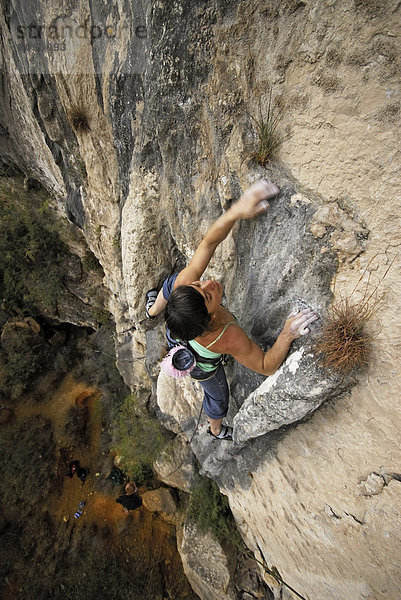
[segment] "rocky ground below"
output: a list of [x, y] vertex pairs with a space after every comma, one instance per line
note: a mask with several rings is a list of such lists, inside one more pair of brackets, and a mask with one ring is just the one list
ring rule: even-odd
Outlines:
[[[113, 347], [111, 331], [107, 327], [95, 333], [75, 328], [68, 332], [63, 346], [54, 351], [53, 367], [56, 362], [60, 370], [48, 370], [36, 379], [25, 395], [11, 404], [3, 397], [1, 415], [1, 462], [0, 564], [3, 575], [1, 595], [4, 600], [53, 598], [78, 600], [105, 597], [118, 600], [140, 598], [167, 600], [175, 598], [196, 599], [184, 574], [176, 545], [175, 526], [144, 506], [126, 515], [115, 500], [121, 492], [121, 485], [114, 485], [108, 477], [115, 457], [110, 450], [110, 417], [127, 394], [127, 390], [115, 369], [110, 351]], [[75, 474], [72, 478], [66, 476], [69, 463], [76, 458], [89, 474], [84, 484]], [[159, 484], [155, 482], [139, 487], [143, 496]], [[79, 518], [73, 517], [82, 502], [82, 513]]]

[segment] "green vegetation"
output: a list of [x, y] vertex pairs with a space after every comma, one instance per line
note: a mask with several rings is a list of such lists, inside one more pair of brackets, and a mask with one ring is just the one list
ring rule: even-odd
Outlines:
[[85, 254], [83, 258], [81, 260], [83, 268], [86, 271], [101, 271], [103, 270], [101, 265], [94, 253], [89, 250], [85, 253]]
[[56, 472], [57, 464], [54, 441], [50, 423], [38, 415], [11, 425], [3, 426], [0, 438], [0, 453], [2, 457], [0, 464], [0, 476], [2, 483], [0, 493], [1, 506], [6, 507], [8, 516], [14, 516], [20, 520], [46, 501], [52, 490], [56, 479]]
[[115, 421], [114, 440], [114, 450], [121, 459], [119, 466], [123, 472], [139, 485], [153, 477], [152, 464], [168, 442], [168, 435], [166, 431], [160, 424], [144, 407], [140, 405], [135, 395], [130, 395], [124, 401]]
[[91, 311], [94, 321], [99, 325], [105, 325], [109, 322], [110, 318], [110, 314], [107, 310], [100, 306], [96, 305], [91, 307]]
[[254, 151], [250, 153], [250, 157], [258, 163], [264, 166], [266, 164], [271, 160], [272, 156], [277, 148], [282, 142], [285, 139], [278, 134], [278, 127], [282, 116], [280, 111], [275, 111], [272, 102], [272, 89], [270, 89], [268, 107], [266, 116], [263, 115], [260, 99], [259, 102], [259, 116], [256, 118], [247, 112], [248, 115], [255, 124], [258, 137], [258, 148]]
[[29, 317], [17, 318], [8, 321], [3, 328], [1, 339], [0, 360], [0, 393], [13, 400], [18, 399], [30, 384], [50, 361], [52, 353], [52, 349], [46, 342], [39, 325], [35, 320]]
[[163, 584], [162, 571], [160, 565], [162, 559], [144, 552], [127, 561], [128, 553], [117, 549], [112, 552], [105, 552], [105, 545], [108, 541], [100, 537], [96, 529], [92, 533], [92, 544], [87, 543], [75, 564], [71, 562], [70, 566], [75, 576], [64, 572], [63, 583], [51, 591], [58, 600], [85, 600], [97, 598], [106, 598], [110, 600], [140, 600], [154, 598], [155, 591], [161, 588]]
[[190, 498], [188, 510], [188, 515], [197, 525], [200, 531], [210, 533], [221, 542], [228, 541], [238, 545], [241, 539], [231, 512], [229, 506], [227, 498], [221, 494], [217, 484], [211, 479], [204, 477], [201, 482], [193, 491]]
[[22, 176], [12, 178], [0, 177], [0, 294], [7, 309], [17, 312], [25, 311], [35, 315], [41, 307], [50, 311], [56, 309], [58, 295], [62, 286], [68, 251], [59, 234], [57, 221], [47, 203], [47, 194], [36, 190], [32, 192], [24, 189]]
[[[48, 206], [48, 195], [43, 191], [25, 189], [23, 177], [15, 174], [11, 177], [0, 177], [0, 297], [8, 313], [39, 315], [43, 312], [57, 313], [57, 302], [63, 287], [63, 281], [67, 266], [68, 250], [60, 237], [57, 220]], [[33, 378], [37, 376], [48, 360], [50, 351], [43, 338], [22, 325], [6, 327], [2, 340], [2, 350], [0, 354], [0, 392], [14, 400], [22, 395]]]
[[21, 397], [29, 385], [41, 372], [50, 357], [50, 348], [46, 347], [38, 347], [34, 348], [27, 346], [21, 347], [17, 340], [15, 346], [7, 352], [0, 352], [0, 393], [8, 397], [12, 400], [16, 400]]

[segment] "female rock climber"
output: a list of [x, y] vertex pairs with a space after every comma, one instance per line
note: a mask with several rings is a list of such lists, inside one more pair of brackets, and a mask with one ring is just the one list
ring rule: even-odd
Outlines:
[[223, 293], [223, 286], [220, 282], [212, 280], [200, 281], [217, 247], [226, 237], [236, 222], [241, 219], [251, 219], [265, 212], [269, 206], [268, 200], [273, 198], [280, 192], [272, 182], [261, 180], [246, 190], [238, 201], [234, 204], [211, 225], [195, 252], [189, 264], [182, 271], [167, 278], [159, 292], [154, 289], [146, 293], [146, 313], [148, 318], [153, 318], [165, 309], [165, 313], [168, 341], [172, 347], [176, 340], [187, 340], [197, 359], [195, 368], [190, 374], [192, 378], [198, 380], [204, 391], [203, 407], [209, 421], [209, 433], [215, 438], [222, 440], [232, 440], [232, 428], [221, 422], [228, 412], [229, 396], [228, 386], [222, 362], [223, 354], [229, 354], [246, 367], [258, 373], [268, 376], [274, 374], [286, 357], [293, 340], [309, 332], [308, 326], [319, 317], [309, 308], [292, 314], [286, 321], [282, 330], [272, 347], [266, 352], [253, 342], [236, 322], [234, 316], [221, 304]]

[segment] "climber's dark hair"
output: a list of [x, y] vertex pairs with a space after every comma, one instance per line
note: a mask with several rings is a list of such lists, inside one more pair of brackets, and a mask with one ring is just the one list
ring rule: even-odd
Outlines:
[[190, 341], [208, 330], [211, 316], [207, 310], [204, 298], [198, 291], [191, 286], [187, 285], [183, 285], [175, 289], [171, 294], [166, 306], [165, 311], [166, 326], [170, 329], [171, 335], [175, 339]]

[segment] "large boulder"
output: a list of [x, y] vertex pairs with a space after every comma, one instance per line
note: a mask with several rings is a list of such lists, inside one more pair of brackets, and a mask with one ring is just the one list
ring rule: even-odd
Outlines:
[[10, 355], [15, 353], [38, 352], [46, 345], [45, 339], [40, 326], [36, 320], [30, 317], [16, 318], [8, 320], [4, 327], [1, 337], [1, 344], [3, 349]]
[[319, 367], [314, 355], [302, 347], [290, 354], [279, 370], [273, 375], [267, 378], [245, 401], [234, 418], [234, 440], [239, 446], [254, 438], [262, 436], [268, 432], [296, 422], [310, 415], [325, 401], [337, 397], [351, 387], [351, 379], [331, 373]]
[[157, 383], [157, 402], [159, 410], [159, 419], [166, 428], [176, 433], [182, 434], [185, 438], [190, 439], [196, 425], [197, 419], [200, 415], [200, 411], [202, 406], [203, 393], [200, 384], [188, 377], [176, 379], [160, 371]]
[[177, 514], [177, 507], [170, 491], [166, 488], [158, 488], [158, 489], [145, 492], [142, 496], [143, 506], [152, 512], [157, 512], [165, 520], [176, 525], [177, 521], [176, 512]]
[[172, 487], [174, 487], [186, 492], [190, 492], [195, 485], [200, 481], [200, 477], [198, 473], [198, 468], [195, 457], [188, 442], [178, 435], [173, 441], [166, 451], [157, 459], [153, 465], [156, 474], [161, 481]]
[[201, 600], [236, 600], [237, 596], [234, 587], [233, 579], [235, 568], [235, 555], [226, 553], [221, 544], [212, 537], [210, 533], [201, 533], [194, 523], [187, 522], [178, 529], [177, 536], [178, 549], [182, 560], [184, 571], [193, 589]]

